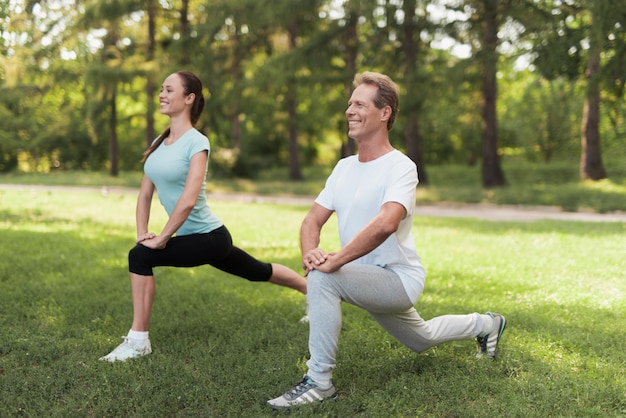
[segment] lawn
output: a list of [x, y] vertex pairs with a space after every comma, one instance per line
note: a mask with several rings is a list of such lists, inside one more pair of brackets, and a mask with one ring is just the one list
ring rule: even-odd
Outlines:
[[[476, 347], [473, 341], [454, 342], [417, 355], [394, 340], [362, 311], [346, 305], [335, 380], [340, 400], [276, 414], [264, 404], [300, 379], [307, 356], [307, 325], [298, 321], [303, 314], [304, 298], [295, 292], [267, 284], [250, 283], [207, 267], [157, 270], [157, 292], [151, 330], [153, 355], [123, 364], [102, 363], [97, 359], [115, 347], [129, 328], [132, 314], [126, 258], [134, 239], [134, 195], [112, 193], [0, 190], [0, 416], [263, 417], [267, 416], [344, 417], [626, 417], [626, 358], [623, 353], [626, 325], [626, 224], [553, 221], [523, 222], [494, 222], [472, 219], [415, 218], [414, 239], [429, 274], [426, 289], [416, 308], [426, 319], [441, 314], [494, 310], [505, 315], [509, 323], [496, 361], [474, 359]], [[298, 228], [307, 208], [302, 206], [218, 201], [211, 206], [228, 226], [237, 244], [262, 259], [284, 263], [295, 269], [299, 267]], [[335, 225], [328, 226], [321, 245], [329, 249], [337, 248]], [[156, 202], [152, 222], [157, 231], [166, 219]]]
[[[443, 202], [503, 204], [514, 205], [551, 206], [574, 212], [583, 210], [601, 213], [626, 211], [626, 165], [620, 155], [605, 159], [605, 165], [609, 178], [598, 181], [580, 181], [577, 161], [529, 162], [524, 160], [508, 159], [502, 163], [507, 183], [505, 187], [486, 189], [481, 186], [480, 167], [456, 164], [433, 165], [427, 166], [428, 184], [419, 184], [417, 191], [417, 204]], [[330, 170], [328, 167], [311, 166], [303, 168], [304, 181], [288, 181], [287, 168], [269, 169], [258, 173], [255, 179], [229, 178], [214, 178], [209, 172], [208, 193], [247, 193], [263, 195], [298, 195], [313, 196], [319, 193]], [[106, 186], [111, 188], [120, 187], [135, 189], [139, 187], [142, 172], [122, 172], [118, 177], [112, 177], [102, 172], [88, 172], [56, 171], [49, 173], [0, 173], [0, 183], [99, 187]]]

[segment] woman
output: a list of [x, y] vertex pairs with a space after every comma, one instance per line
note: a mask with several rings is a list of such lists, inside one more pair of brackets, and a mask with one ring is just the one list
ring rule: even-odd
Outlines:
[[[208, 264], [229, 273], [254, 281], [266, 281], [291, 288], [306, 294], [306, 280], [294, 271], [282, 265], [261, 262], [233, 245], [229, 231], [211, 211], [207, 204], [205, 192], [205, 179], [208, 165], [209, 143], [207, 138], [193, 127], [204, 109], [204, 100], [201, 81], [191, 72], [179, 71], [166, 78], [159, 93], [160, 112], [170, 118], [170, 125], [152, 144], [144, 154], [144, 175], [138, 197], [136, 209], [137, 244], [129, 253], [129, 266], [133, 304], [133, 321], [130, 331], [121, 344], [110, 353], [100, 359], [108, 362], [121, 361], [150, 354], [151, 348], [148, 331], [155, 290], [153, 267], [160, 266], [189, 267]], [[160, 234], [149, 232], [148, 223], [152, 198], [155, 190], [169, 217]]]

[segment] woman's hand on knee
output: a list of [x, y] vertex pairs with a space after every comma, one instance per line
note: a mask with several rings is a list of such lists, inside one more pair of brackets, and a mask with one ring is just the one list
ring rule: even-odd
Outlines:
[[140, 234], [137, 236], [136, 243], [140, 243], [146, 240], [152, 239], [156, 237], [156, 234], [151, 232], [145, 232], [147, 233]]

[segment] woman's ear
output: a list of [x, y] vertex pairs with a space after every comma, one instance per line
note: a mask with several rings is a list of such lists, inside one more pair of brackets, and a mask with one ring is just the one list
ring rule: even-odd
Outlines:
[[188, 104], [193, 104], [195, 100], [195, 93], [189, 93], [185, 98], [185, 103]]

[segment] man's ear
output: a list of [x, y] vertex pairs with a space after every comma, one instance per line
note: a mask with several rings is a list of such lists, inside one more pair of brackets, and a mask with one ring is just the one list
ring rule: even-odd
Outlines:
[[382, 111], [381, 115], [381, 121], [385, 121], [386, 122], [390, 117], [392, 112], [390, 106], [386, 106], [380, 110]]

